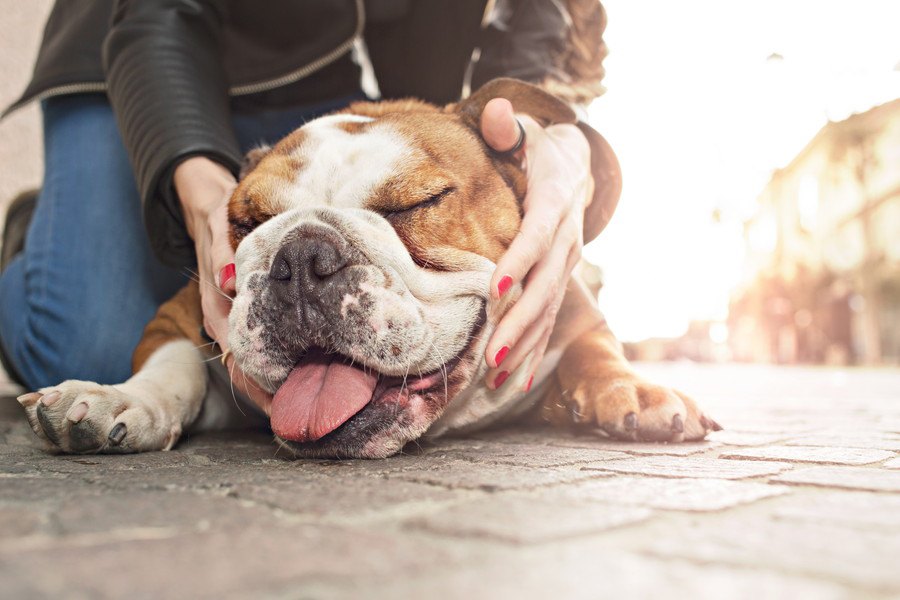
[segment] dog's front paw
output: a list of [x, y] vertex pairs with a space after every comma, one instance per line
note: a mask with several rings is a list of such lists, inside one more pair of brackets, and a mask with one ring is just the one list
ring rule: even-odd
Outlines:
[[180, 426], [167, 425], [161, 415], [154, 415], [146, 402], [131, 396], [117, 386], [100, 385], [90, 382], [70, 380], [56, 386], [18, 397], [25, 410], [30, 424], [37, 435], [55, 449], [71, 453], [123, 453], [170, 449], [180, 435]]
[[588, 425], [597, 427], [610, 436], [618, 439], [637, 441], [677, 442], [703, 439], [709, 432], [723, 429], [715, 421], [704, 415], [693, 400], [685, 394], [669, 388], [649, 383], [631, 373], [586, 378], [563, 394], [572, 421], [577, 425]]

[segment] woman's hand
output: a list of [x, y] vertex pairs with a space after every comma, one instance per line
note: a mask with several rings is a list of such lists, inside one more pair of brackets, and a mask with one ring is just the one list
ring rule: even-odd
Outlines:
[[[220, 164], [203, 157], [191, 157], [179, 164], [174, 172], [174, 184], [181, 202], [188, 232], [195, 244], [202, 309], [205, 329], [224, 351], [228, 349], [228, 318], [235, 289], [234, 253], [230, 245], [227, 216], [228, 201], [236, 183], [232, 174]], [[272, 397], [257, 386], [234, 365], [234, 357], [227, 355], [226, 364], [235, 387], [246, 395], [268, 414]]]
[[[572, 270], [582, 255], [584, 210], [593, 190], [588, 142], [576, 126], [565, 124], [543, 128], [528, 116], [518, 116], [525, 130], [526, 142], [523, 157], [527, 170], [527, 191], [523, 206], [524, 217], [518, 234], [498, 264], [491, 281], [491, 301], [496, 301], [515, 283], [524, 283], [524, 293], [501, 319], [486, 347], [485, 359], [490, 369], [486, 376], [487, 386], [497, 388], [532, 354], [525, 368], [529, 371], [523, 389], [530, 389], [534, 372], [543, 358]], [[511, 105], [506, 99], [495, 98], [485, 106], [481, 119], [481, 132], [486, 142], [498, 152], [514, 148], [520, 134]]]

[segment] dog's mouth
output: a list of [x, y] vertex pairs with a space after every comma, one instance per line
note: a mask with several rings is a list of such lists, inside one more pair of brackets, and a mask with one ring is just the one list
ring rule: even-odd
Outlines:
[[349, 357], [335, 353], [327, 353], [319, 348], [311, 348], [304, 354], [275, 394], [272, 402], [270, 421], [273, 432], [283, 440], [301, 443], [317, 441], [340, 427], [372, 402], [401, 404], [411, 394], [420, 393], [446, 385], [446, 378], [460, 358], [454, 358], [439, 369], [423, 375], [387, 376], [360, 364], [355, 364]]

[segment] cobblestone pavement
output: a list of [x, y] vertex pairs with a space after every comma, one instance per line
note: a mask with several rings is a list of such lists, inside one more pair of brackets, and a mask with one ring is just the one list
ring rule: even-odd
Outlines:
[[56, 597], [90, 598], [229, 597], [317, 598], [336, 597], [596, 598], [610, 596], [716, 598], [889, 598], [900, 594], [900, 371], [846, 370], [641, 365], [647, 375], [692, 392], [726, 428], [706, 443], [682, 445], [618, 444], [597, 438], [542, 431], [504, 431], [417, 448], [395, 458], [376, 461], [292, 461], [276, 451], [267, 433], [197, 435], [170, 452], [128, 456], [52, 456], [40, 450], [12, 398], [0, 398], [0, 593], [5, 598]]

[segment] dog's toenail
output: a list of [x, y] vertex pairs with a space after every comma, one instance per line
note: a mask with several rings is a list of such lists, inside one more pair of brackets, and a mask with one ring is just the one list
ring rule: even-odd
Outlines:
[[625, 416], [624, 421], [624, 426], [627, 431], [632, 431], [637, 429], [638, 425], [638, 419], [636, 413], [630, 412]]
[[112, 429], [109, 434], [108, 437], [109, 442], [113, 445], [119, 445], [127, 434], [127, 426], [123, 423], [117, 423]]
[[672, 426], [671, 428], [673, 432], [682, 433], [684, 430], [684, 424], [681, 415], [675, 414], [672, 420]]
[[17, 401], [24, 406], [31, 406], [35, 402], [41, 398], [41, 394], [36, 392], [32, 392], [21, 395], [17, 397]]
[[57, 402], [61, 397], [61, 392], [52, 392], [45, 395], [41, 398], [40, 402], [45, 406], [50, 406]]
[[84, 417], [88, 411], [88, 405], [83, 402], [78, 404], [77, 404], [70, 409], [67, 414], [67, 419], [74, 423], [79, 423]]
[[712, 431], [719, 431], [723, 430], [723, 427], [715, 421], [711, 419], [708, 419]]
[[577, 403], [572, 403], [569, 407], [570, 413], [571, 419], [572, 417], [573, 422], [577, 424], [581, 422], [581, 414], [578, 407]]

